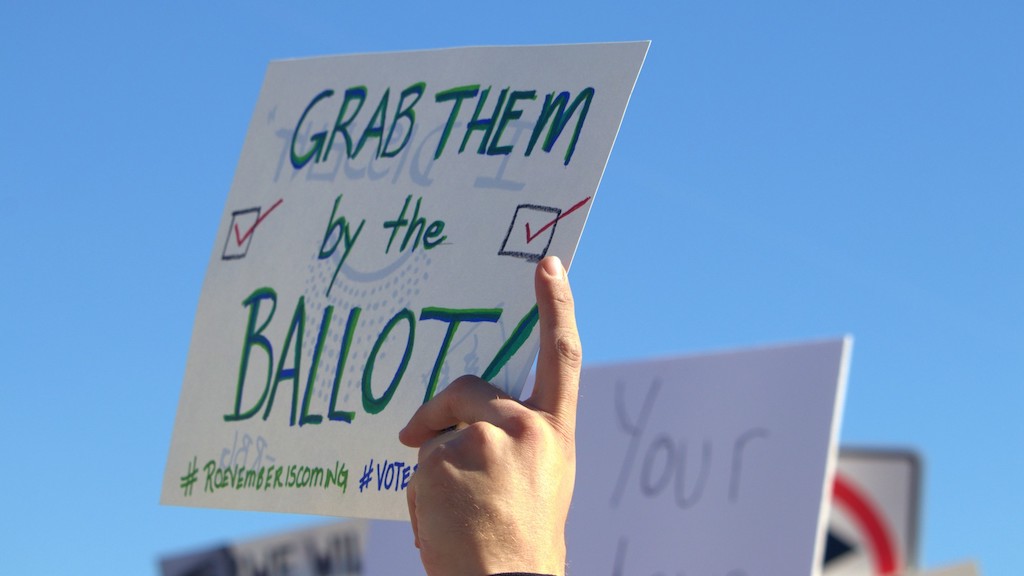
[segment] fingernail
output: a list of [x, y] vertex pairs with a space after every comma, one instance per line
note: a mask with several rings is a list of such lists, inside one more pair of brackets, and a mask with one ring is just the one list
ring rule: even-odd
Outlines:
[[547, 275], [562, 278], [564, 275], [564, 268], [561, 263], [560, 259], [556, 256], [551, 256], [541, 260], [541, 265]]

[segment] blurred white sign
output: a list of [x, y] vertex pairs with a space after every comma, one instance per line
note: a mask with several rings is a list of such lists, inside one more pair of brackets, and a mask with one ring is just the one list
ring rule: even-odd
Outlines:
[[812, 343], [586, 368], [582, 377], [577, 434], [578, 468], [575, 495], [568, 528], [569, 568], [573, 573], [648, 576], [672, 574], [730, 576], [815, 574], [820, 566], [827, 513], [827, 491], [836, 457], [836, 443], [851, 345], [849, 338]]
[[359, 576], [363, 574], [363, 557], [366, 545], [367, 523], [361, 520], [353, 520], [226, 545], [162, 558], [160, 564], [162, 576]]

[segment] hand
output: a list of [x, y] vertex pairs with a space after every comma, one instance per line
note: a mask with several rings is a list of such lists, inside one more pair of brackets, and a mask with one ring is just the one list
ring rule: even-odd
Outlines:
[[510, 571], [564, 575], [566, 556], [564, 530], [575, 479], [575, 429], [579, 376], [582, 360], [581, 347], [575, 321], [573, 300], [565, 271], [557, 257], [549, 257], [540, 262], [534, 275], [539, 317], [540, 347], [534, 391], [528, 400], [520, 403], [476, 376], [462, 376], [418, 409], [399, 437], [404, 444], [419, 448], [418, 468], [407, 490], [412, 527], [424, 566], [430, 575], [482, 576]]

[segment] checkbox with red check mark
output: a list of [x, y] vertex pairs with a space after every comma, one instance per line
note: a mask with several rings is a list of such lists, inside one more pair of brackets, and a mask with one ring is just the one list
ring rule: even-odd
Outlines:
[[280, 199], [263, 213], [260, 207], [249, 208], [232, 212], [232, 218], [221, 259], [228, 260], [240, 259], [246, 256], [256, 228], [284, 201]]
[[585, 205], [592, 197], [587, 197], [563, 212], [560, 208], [531, 204], [522, 204], [518, 206], [504, 241], [498, 254], [503, 255], [523, 258], [531, 262], [538, 262], [546, 255], [559, 221]]

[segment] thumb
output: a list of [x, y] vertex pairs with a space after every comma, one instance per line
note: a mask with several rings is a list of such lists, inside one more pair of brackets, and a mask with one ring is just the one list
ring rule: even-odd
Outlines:
[[579, 384], [579, 377], [582, 364], [582, 350], [575, 318], [574, 302], [566, 272], [559, 258], [551, 256], [544, 259], [538, 264], [535, 274], [535, 287], [540, 329], [540, 346], [534, 390], [528, 402], [533, 407], [552, 415], [568, 434], [574, 433]]

